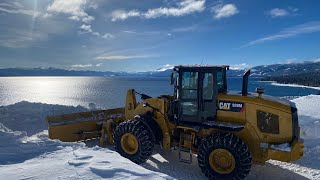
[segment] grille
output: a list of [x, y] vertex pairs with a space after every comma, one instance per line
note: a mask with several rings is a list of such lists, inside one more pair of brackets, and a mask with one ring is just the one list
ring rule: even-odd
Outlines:
[[279, 134], [279, 116], [274, 114], [258, 110], [257, 113], [257, 124], [260, 131], [266, 133]]

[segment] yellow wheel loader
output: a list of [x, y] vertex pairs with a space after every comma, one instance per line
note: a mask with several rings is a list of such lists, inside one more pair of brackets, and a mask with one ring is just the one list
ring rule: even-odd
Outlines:
[[[138, 164], [145, 162], [152, 154], [154, 146], [158, 145], [167, 151], [174, 149], [179, 150], [179, 160], [184, 163], [192, 163], [192, 153], [197, 156], [199, 167], [208, 179], [243, 179], [249, 174], [252, 163], [263, 164], [270, 159], [288, 162], [298, 160], [303, 154], [304, 145], [300, 135], [300, 129], [298, 121], [297, 109], [292, 102], [263, 94], [263, 88], [257, 88], [257, 93], [248, 93], [247, 89], [250, 70], [245, 72], [243, 80], [242, 92], [228, 92], [226, 72], [230, 67], [226, 66], [175, 66], [171, 75], [171, 81], [174, 91], [173, 95], [163, 95], [153, 98], [145, 94], [139, 93], [132, 89], [128, 90], [125, 107], [121, 108], [46, 117], [49, 127], [49, 138], [64, 141], [78, 141], [95, 138], [100, 138], [100, 145], [113, 144], [119, 154]], [[136, 95], [141, 96], [141, 101], [137, 102]]]

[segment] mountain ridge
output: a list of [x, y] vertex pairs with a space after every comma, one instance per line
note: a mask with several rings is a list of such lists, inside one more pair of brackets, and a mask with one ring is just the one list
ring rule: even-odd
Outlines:
[[[142, 72], [117, 72], [107, 71], [73, 70], [69, 70], [50, 67], [48, 68], [43, 68], [8, 68], [0, 69], [0, 77], [17, 76], [140, 76], [163, 77], [168, 77], [172, 71], [172, 69], [168, 69], [162, 70], [164, 69], [154, 71]], [[260, 65], [251, 68], [251, 76], [258, 77], [274, 76], [289, 75], [295, 75], [303, 73], [307, 73], [320, 72], [320, 62], [311, 62], [307, 62], [283, 64]], [[234, 69], [230, 69], [226, 74], [230, 77], [241, 77], [245, 70]]]

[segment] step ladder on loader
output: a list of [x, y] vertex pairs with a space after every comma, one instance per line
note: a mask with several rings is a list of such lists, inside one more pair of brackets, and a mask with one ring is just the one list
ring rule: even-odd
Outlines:
[[194, 139], [194, 133], [188, 134], [185, 132], [184, 132], [180, 134], [179, 151], [179, 161], [183, 163], [191, 164], [192, 162], [192, 149], [191, 149]]

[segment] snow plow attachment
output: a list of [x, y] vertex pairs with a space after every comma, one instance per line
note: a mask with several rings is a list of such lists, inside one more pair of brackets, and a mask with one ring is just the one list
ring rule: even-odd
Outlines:
[[58, 139], [65, 142], [72, 142], [101, 137], [101, 132], [103, 125], [107, 124], [108, 120], [110, 122], [120, 121], [124, 120], [124, 108], [117, 108], [115, 109], [101, 110], [88, 112], [84, 112], [69, 114], [50, 116], [47, 117], [48, 128], [49, 138], [52, 139]]

